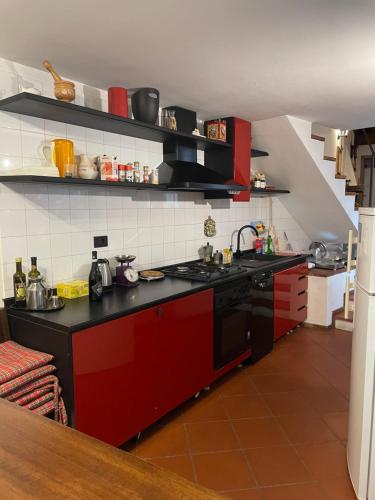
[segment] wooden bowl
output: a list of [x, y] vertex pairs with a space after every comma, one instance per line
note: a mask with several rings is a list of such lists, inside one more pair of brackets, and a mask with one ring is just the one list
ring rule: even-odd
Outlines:
[[70, 102], [74, 100], [75, 98], [75, 87], [74, 83], [69, 81], [62, 80], [60, 81], [55, 81], [54, 85], [55, 87], [55, 94], [56, 98], [65, 102]]

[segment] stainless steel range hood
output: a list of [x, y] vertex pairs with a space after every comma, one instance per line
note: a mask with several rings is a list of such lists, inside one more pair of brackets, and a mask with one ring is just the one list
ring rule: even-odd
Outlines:
[[222, 175], [196, 162], [185, 161], [181, 160], [168, 160], [163, 162], [158, 166], [159, 174], [159, 183], [167, 185], [169, 189], [188, 191], [221, 191], [230, 194], [235, 194], [241, 191], [245, 191], [249, 189], [247, 186], [231, 183]]

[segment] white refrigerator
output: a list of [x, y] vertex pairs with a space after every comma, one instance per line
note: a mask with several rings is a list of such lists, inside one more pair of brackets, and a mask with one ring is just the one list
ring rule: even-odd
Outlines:
[[347, 459], [350, 476], [358, 500], [375, 500], [375, 399], [374, 395], [375, 387], [375, 208], [360, 208], [360, 214], [358, 234], [357, 263], [357, 270], [355, 284], [355, 300], [350, 389], [349, 422], [347, 450]]

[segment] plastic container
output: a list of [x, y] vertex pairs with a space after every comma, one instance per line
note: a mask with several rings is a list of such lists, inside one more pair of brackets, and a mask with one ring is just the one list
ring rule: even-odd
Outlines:
[[89, 292], [88, 281], [82, 280], [74, 280], [72, 281], [59, 283], [56, 285], [57, 291], [58, 296], [69, 299], [73, 299], [88, 295]]
[[108, 112], [116, 115], [124, 117], [128, 117], [128, 93], [127, 89], [120, 87], [109, 87], [108, 90]]

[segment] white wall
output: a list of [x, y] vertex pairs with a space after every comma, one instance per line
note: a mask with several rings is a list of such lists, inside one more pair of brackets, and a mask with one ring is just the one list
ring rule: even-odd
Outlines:
[[358, 213], [354, 208], [354, 196], [345, 196], [345, 179], [335, 179], [335, 163], [323, 159], [323, 142], [311, 139], [311, 123], [291, 116], [283, 116], [275, 118], [254, 122], [252, 128], [254, 147], [258, 148], [262, 147], [269, 152], [269, 156], [257, 159], [261, 165], [260, 170], [264, 171], [271, 183], [278, 187], [290, 189], [291, 195], [279, 198], [294, 216], [309, 237], [314, 241], [346, 241], [349, 228], [356, 230], [358, 219]]
[[[41, 271], [51, 284], [63, 279], [88, 278], [94, 235], [108, 235], [110, 245], [98, 253], [110, 258], [119, 253], [135, 253], [138, 267], [157, 266], [196, 258], [198, 248], [207, 241], [203, 234], [203, 222], [209, 214], [217, 221], [217, 236], [211, 240], [216, 250], [230, 245], [234, 231], [244, 224], [261, 219], [268, 225], [269, 211], [269, 199], [252, 199], [249, 203], [237, 203], [227, 200], [205, 201], [202, 193], [175, 193], [95, 188], [3, 183], [0, 187], [0, 246], [1, 272], [0, 296], [12, 295], [12, 276], [15, 267], [14, 260], [16, 256], [23, 256], [25, 271], [31, 256], [37, 255]], [[39, 146], [47, 138], [66, 137], [73, 140], [76, 154], [83, 153], [94, 155], [105, 153], [117, 155], [121, 162], [137, 161], [155, 167], [162, 161], [162, 144], [14, 114], [0, 113], [0, 169], [10, 163], [15, 166], [40, 165]], [[4, 97], [18, 92], [17, 82], [38, 87], [45, 95], [52, 96], [53, 88], [52, 80], [47, 73], [0, 60], [0, 94]], [[296, 250], [306, 248], [310, 240], [277, 198], [273, 200], [273, 220], [277, 231], [286, 232]], [[106, 92], [77, 84], [77, 104], [95, 104], [102, 109], [106, 109]], [[248, 231], [245, 247], [249, 247], [253, 239]], [[203, 162], [203, 154], [199, 151], [199, 161]]]
[[312, 123], [311, 128], [311, 134], [314, 135], [325, 138], [324, 145], [324, 156], [330, 157], [332, 158], [336, 158], [336, 150], [339, 143], [338, 138], [337, 140], [339, 130], [330, 128], [316, 123]]

